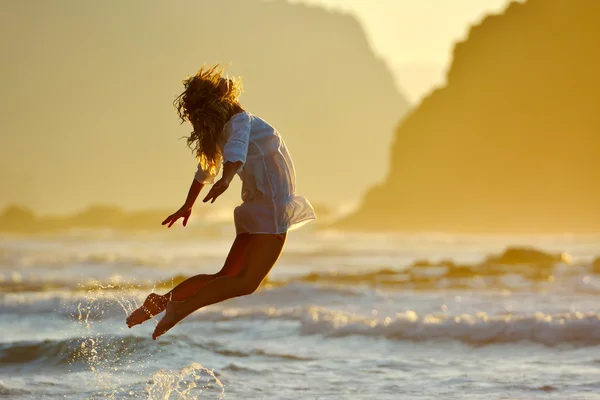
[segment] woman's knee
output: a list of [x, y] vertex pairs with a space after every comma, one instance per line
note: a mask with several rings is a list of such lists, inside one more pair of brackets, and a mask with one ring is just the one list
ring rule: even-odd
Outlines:
[[243, 296], [252, 294], [257, 291], [260, 286], [261, 282], [257, 282], [257, 281], [246, 276], [238, 276], [239, 282], [238, 289], [239, 287], [239, 296]]
[[232, 271], [222, 268], [220, 271], [215, 274], [214, 273], [214, 278], [219, 278], [228, 276], [230, 277], [234, 277], [235, 275]]

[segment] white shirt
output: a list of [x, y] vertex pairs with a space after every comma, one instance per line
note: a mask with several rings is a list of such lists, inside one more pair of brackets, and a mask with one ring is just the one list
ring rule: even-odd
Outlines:
[[234, 115], [225, 125], [219, 145], [221, 156], [217, 163], [217, 170], [212, 174], [204, 171], [199, 164], [195, 177], [197, 181], [204, 184], [213, 183], [222, 163], [241, 161], [243, 166], [237, 171], [242, 181], [242, 204], [235, 209], [234, 216], [237, 233], [268, 233], [273, 234], [284, 233], [316, 218], [313, 207], [306, 198], [295, 194], [295, 171], [292, 160], [283, 140], [275, 128], [260, 118], [245, 111]]

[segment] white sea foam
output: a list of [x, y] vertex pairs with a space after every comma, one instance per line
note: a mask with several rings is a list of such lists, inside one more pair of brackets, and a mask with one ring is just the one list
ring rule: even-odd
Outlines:
[[584, 345], [600, 345], [600, 315], [596, 313], [582, 313], [578, 312], [555, 314], [547, 314], [543, 313], [502, 315], [491, 316], [484, 313], [449, 316], [420, 315], [411, 311], [384, 318], [372, 318], [316, 307], [307, 310], [302, 319], [301, 332], [306, 335], [321, 334], [330, 337], [338, 337], [356, 335], [383, 337], [391, 339], [424, 341], [445, 339], [454, 340], [477, 345], [525, 341], [551, 345], [557, 345], [563, 343], [572, 343]]

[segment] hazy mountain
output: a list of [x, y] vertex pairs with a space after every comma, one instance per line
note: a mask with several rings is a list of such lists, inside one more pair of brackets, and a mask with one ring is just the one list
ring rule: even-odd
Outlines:
[[[396, 91], [390, 71], [369, 47], [363, 30], [354, 17], [284, 1], [235, 0], [127, 1], [112, 0], [93, 2], [66, 0], [55, 2], [26, 0], [2, 3], [0, 18], [3, 88], [0, 92], [0, 157], [13, 176], [27, 176], [37, 195], [25, 204], [43, 212], [67, 212], [93, 204], [113, 204], [130, 209], [177, 206], [183, 201], [196, 163], [181, 137], [191, 129], [179, 124], [171, 102], [182, 89], [181, 80], [206, 63], [232, 63], [228, 73], [245, 78], [244, 107], [274, 124], [284, 136], [296, 164], [300, 192], [316, 202], [332, 204], [356, 199], [371, 185], [384, 177], [396, 118], [407, 110], [407, 101]], [[2, 188], [0, 206], [23, 199], [10, 186]], [[234, 187], [223, 201], [239, 202], [239, 186]]]
[[341, 226], [363, 229], [436, 230], [455, 231], [600, 231], [600, 88], [600, 24], [600, 2], [593, 0], [530, 0], [524, 4], [512, 3], [503, 14], [490, 16], [472, 28], [466, 40], [455, 47], [453, 62], [447, 76], [447, 85], [431, 94], [397, 128], [389, 175], [385, 183], [371, 188], [359, 212], [342, 222]]

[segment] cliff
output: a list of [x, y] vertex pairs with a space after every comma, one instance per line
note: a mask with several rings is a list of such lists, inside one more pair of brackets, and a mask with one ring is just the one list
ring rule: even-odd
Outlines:
[[340, 227], [356, 229], [387, 229], [413, 231], [525, 232], [600, 232], [600, 115], [597, 110], [600, 99], [600, 59], [598, 48], [600, 41], [600, 2], [589, 0], [574, 2], [567, 0], [530, 0], [525, 3], [511, 3], [503, 14], [490, 16], [471, 29], [467, 39], [455, 47], [452, 65], [447, 74], [447, 85], [431, 94], [399, 125], [391, 152], [391, 163], [385, 184], [373, 187], [365, 197], [360, 210], [340, 223]]
[[[0, 94], [5, 113], [0, 121], [0, 154], [7, 176], [28, 176], [27, 191], [8, 185], [0, 200], [0, 207], [16, 201], [43, 212], [67, 212], [94, 204], [114, 204], [127, 209], [177, 207], [184, 200], [196, 163], [181, 137], [190, 133], [190, 126], [180, 126], [171, 102], [183, 88], [180, 81], [206, 63], [230, 63], [229, 74], [243, 77], [245, 90], [241, 101], [247, 109], [273, 123], [286, 140], [297, 167], [298, 190], [313, 201], [331, 205], [356, 199], [371, 185], [384, 177], [394, 126], [408, 108], [405, 98], [396, 91], [390, 71], [369, 47], [362, 27], [352, 16], [285, 1], [233, 0], [183, 0], [171, 4], [158, 0], [139, 2], [108, 1], [84, 3], [77, 0], [67, 0], [55, 3], [29, 0], [5, 4], [1, 18], [3, 59], [0, 71], [7, 83]], [[220, 201], [239, 202], [239, 189], [233, 187]]]

